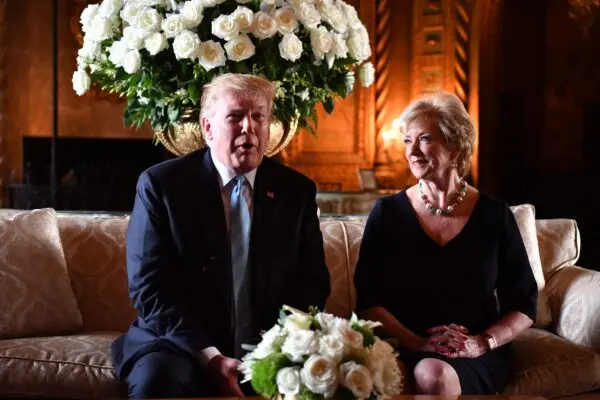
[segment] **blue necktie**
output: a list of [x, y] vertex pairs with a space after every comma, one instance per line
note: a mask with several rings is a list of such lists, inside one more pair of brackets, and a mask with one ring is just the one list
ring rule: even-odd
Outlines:
[[234, 353], [239, 357], [242, 353], [241, 344], [251, 341], [252, 316], [251, 318], [250, 277], [247, 271], [250, 237], [251, 218], [247, 199], [250, 199], [248, 183], [244, 175], [236, 176], [230, 199], [230, 236], [234, 302], [235, 324]]

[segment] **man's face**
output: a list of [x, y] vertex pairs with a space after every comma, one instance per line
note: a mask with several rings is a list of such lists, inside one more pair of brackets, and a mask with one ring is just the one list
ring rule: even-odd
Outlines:
[[244, 174], [258, 167], [262, 160], [269, 138], [270, 117], [271, 113], [270, 105], [266, 99], [259, 97], [246, 96], [242, 93], [234, 91], [223, 91], [216, 99], [208, 113], [202, 120], [202, 126], [209, 146], [214, 156], [226, 166], [230, 168], [237, 174]]

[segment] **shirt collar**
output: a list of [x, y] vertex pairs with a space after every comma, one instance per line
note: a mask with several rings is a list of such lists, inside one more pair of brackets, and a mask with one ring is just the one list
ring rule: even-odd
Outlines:
[[[219, 175], [219, 182], [221, 190], [233, 179], [238, 175], [235, 172], [226, 166], [222, 163], [214, 156], [212, 151], [210, 151], [210, 155]], [[252, 190], [254, 190], [254, 184], [257, 170], [256, 168], [244, 174], [249, 183]]]

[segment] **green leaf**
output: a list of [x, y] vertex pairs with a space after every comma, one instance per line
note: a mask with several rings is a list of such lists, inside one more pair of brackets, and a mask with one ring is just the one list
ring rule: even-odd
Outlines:
[[201, 91], [199, 85], [195, 82], [191, 82], [193, 83], [188, 84], [187, 91], [192, 104], [196, 105], [200, 99], [201, 93]]
[[179, 110], [175, 104], [171, 103], [172, 104], [169, 104], [167, 108], [168, 116], [169, 121], [173, 124], [178, 122], [180, 114], [179, 115]]
[[334, 106], [334, 102], [332, 97], [328, 97], [327, 99], [323, 101], [323, 106], [325, 110], [328, 114], [331, 114], [333, 112]]
[[375, 342], [375, 336], [373, 332], [369, 329], [365, 328], [361, 326], [357, 322], [353, 322], [351, 326], [355, 331], [360, 332], [363, 336], [363, 347], [367, 347], [372, 346]]

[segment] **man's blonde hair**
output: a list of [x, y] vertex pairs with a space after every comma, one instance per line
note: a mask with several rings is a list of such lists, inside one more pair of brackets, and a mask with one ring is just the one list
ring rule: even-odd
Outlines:
[[470, 116], [460, 99], [452, 93], [440, 91], [434, 94], [429, 94], [417, 99], [413, 102], [405, 109], [400, 118], [400, 132], [402, 136], [405, 135], [409, 124], [421, 118], [434, 120], [444, 138], [452, 151], [458, 152], [457, 163], [457, 169], [460, 176], [463, 177], [469, 172], [471, 164], [471, 157], [474, 151], [475, 137], [475, 128]]
[[249, 74], [244, 74], [226, 73], [215, 77], [208, 84], [204, 85], [201, 99], [200, 120], [208, 115], [211, 110], [217, 96], [222, 93], [227, 91], [231, 91], [242, 94], [244, 97], [252, 99], [262, 98], [267, 101], [269, 115], [271, 114], [273, 106], [273, 100], [275, 96], [275, 87], [270, 81], [261, 77]]

